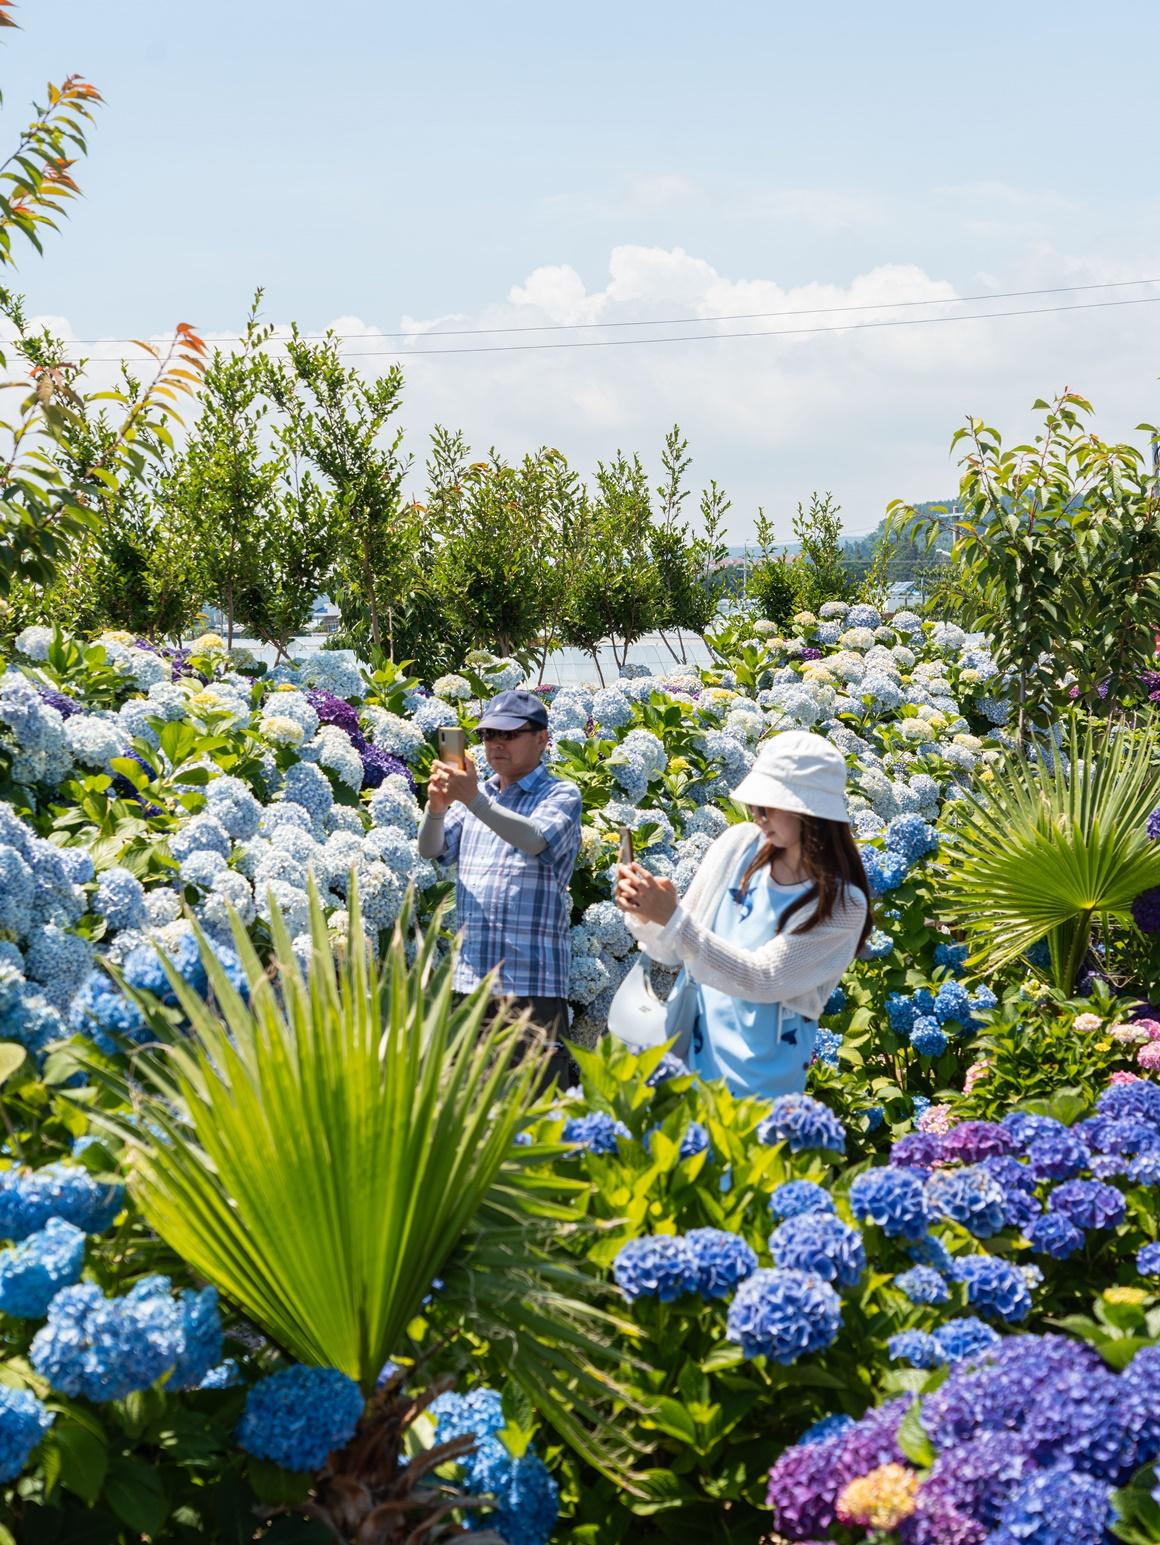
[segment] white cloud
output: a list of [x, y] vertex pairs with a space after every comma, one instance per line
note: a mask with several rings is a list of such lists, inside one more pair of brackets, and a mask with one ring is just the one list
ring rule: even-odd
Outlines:
[[[762, 503], [786, 535], [793, 507], [814, 488], [833, 489], [852, 531], [872, 528], [890, 497], [942, 498], [955, 488], [956, 472], [946, 453], [950, 435], [968, 413], [981, 414], [1014, 443], [1032, 431], [1031, 401], [1069, 385], [1095, 401], [1101, 434], [1128, 439], [1136, 422], [1160, 418], [1155, 377], [1160, 357], [1160, 304], [994, 320], [866, 328], [863, 324], [1159, 293], [1130, 291], [958, 307], [954, 295], [1133, 277], [1132, 263], [1080, 260], [1038, 245], [1005, 272], [971, 276], [960, 286], [913, 263], [884, 264], [837, 283], [782, 284], [773, 276], [728, 275], [685, 249], [627, 245], [612, 248], [605, 276], [592, 285], [571, 265], [537, 268], [510, 286], [506, 298], [473, 314], [431, 319], [335, 319], [334, 330], [351, 336], [350, 355], [375, 372], [388, 369], [387, 349], [407, 349], [404, 423], [419, 464], [433, 423], [462, 427], [477, 451], [494, 445], [513, 457], [540, 443], [558, 446], [585, 473], [618, 448], [640, 451], [653, 467], [664, 432], [676, 420], [689, 437], [696, 478], [716, 477], [734, 499], [733, 539], [749, 536], [754, 509]], [[705, 341], [546, 349], [545, 344], [672, 337], [705, 334]], [[658, 320], [782, 312], [791, 315], [662, 326]], [[406, 341], [374, 336], [378, 328], [406, 328]], [[466, 337], [463, 329], [521, 329]], [[648, 326], [595, 328], [583, 324], [633, 323]], [[497, 351], [439, 354], [445, 348]], [[889, 311], [900, 300], [923, 304]], [[782, 336], [717, 336], [755, 332]]]
[[833, 233], [878, 225], [885, 219], [885, 208], [881, 201], [863, 194], [836, 190], [798, 188], [788, 188], [757, 194], [743, 201], [740, 214], [782, 221], [791, 225], [810, 228], [823, 233]]
[[544, 210], [555, 219], [618, 220], [656, 215], [690, 203], [701, 196], [702, 189], [693, 179], [681, 173], [659, 172], [624, 177], [612, 190], [602, 192], [570, 191], [549, 195], [542, 201]]

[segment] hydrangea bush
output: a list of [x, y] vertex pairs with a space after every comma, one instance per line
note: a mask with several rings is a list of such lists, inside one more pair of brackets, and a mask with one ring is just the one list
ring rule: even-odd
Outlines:
[[[500, 1396], [446, 1400], [410, 1449], [468, 1440], [438, 1471], [446, 1486], [484, 1493], [493, 1505], [456, 1515], [517, 1545], [555, 1538], [609, 1541], [733, 1530], [793, 1539], [897, 1537], [910, 1544], [1050, 1539], [1060, 1517], [1097, 1539], [1110, 1516], [1147, 1516], [1153, 1415], [1131, 1370], [1160, 1330], [1160, 1254], [1153, 1187], [1160, 1184], [1160, 1016], [1097, 983], [1084, 1003], [1050, 1001], [1016, 969], [989, 983], [968, 972], [965, 947], [941, 929], [932, 866], [956, 798], [1003, 748], [1010, 704], [983, 640], [949, 624], [837, 603], [795, 618], [792, 637], [744, 620], [715, 635], [716, 668], [623, 676], [599, 689], [547, 689], [552, 769], [581, 786], [585, 819], [574, 893], [572, 1000], [582, 1082], [523, 1134], [523, 1159], [587, 1196], [592, 1231], [561, 1230], [559, 1245], [600, 1275], [623, 1329], [625, 1380], [640, 1397], [624, 1423], [639, 1456], [637, 1489], [616, 1488]], [[243, 1525], [306, 1497], [329, 1452], [356, 1434], [362, 1399], [336, 1371], [291, 1366], [150, 1237], [126, 1197], [118, 1152], [99, 1136], [85, 1063], [124, 1069], [135, 1048], [183, 1020], [165, 963], [199, 995], [209, 991], [193, 920], [236, 986], [235, 920], [264, 948], [275, 902], [304, 950], [311, 879], [341, 951], [352, 870], [375, 948], [413, 890], [424, 918], [448, 895], [448, 879], [416, 852], [424, 786], [440, 724], [474, 725], [487, 695], [525, 680], [519, 664], [480, 653], [429, 687], [391, 666], [372, 674], [340, 650], [260, 674], [207, 635], [180, 653], [111, 633], [87, 644], [30, 628], [0, 678], [0, 1062], [10, 1137], [0, 1175], [0, 1482], [37, 1526], [67, 1530], [70, 1507], [98, 1527], [161, 1539], [238, 1537], [204, 1502], [210, 1487]], [[853, 819], [875, 895], [878, 928], [824, 1013], [808, 1094], [765, 1104], [699, 1084], [668, 1054], [634, 1055], [601, 1039], [612, 996], [629, 968], [633, 942], [610, 898], [617, 824], [633, 826], [641, 861], [685, 891], [712, 840], [740, 815], [730, 797], [764, 737], [788, 726], [826, 733], [848, 757]], [[1039, 1394], [1023, 1440], [998, 1459], [991, 1420], [958, 1421], [947, 1390], [975, 1413], [1005, 1377], [1030, 1401], [1031, 1336], [1061, 1380], [1090, 1384], [1132, 1438], [1099, 1440]], [[477, 1377], [504, 1385], [504, 1349], [480, 1346]]]

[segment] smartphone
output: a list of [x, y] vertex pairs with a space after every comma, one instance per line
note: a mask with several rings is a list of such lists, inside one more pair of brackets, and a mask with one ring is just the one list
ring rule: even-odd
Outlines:
[[438, 730], [438, 739], [439, 761], [454, 765], [466, 770], [466, 735], [463, 728], [440, 726]]
[[633, 832], [629, 826], [621, 825], [619, 829], [619, 845], [618, 864], [626, 866], [631, 865], [634, 859]]

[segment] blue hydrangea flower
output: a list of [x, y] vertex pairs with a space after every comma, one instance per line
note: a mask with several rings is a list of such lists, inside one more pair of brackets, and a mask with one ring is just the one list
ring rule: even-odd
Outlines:
[[932, 1057], [940, 1056], [945, 1050], [947, 1045], [947, 1038], [938, 1021], [932, 1016], [921, 1015], [916, 1018], [910, 1032], [910, 1043], [920, 1055]]
[[813, 1423], [798, 1439], [798, 1446], [808, 1446], [826, 1442], [833, 1437], [839, 1436], [849, 1431], [855, 1424], [854, 1419], [844, 1413], [832, 1413]]
[[33, 1451], [55, 1420], [55, 1415], [33, 1394], [27, 1390], [0, 1385], [0, 1484], [15, 1480], [26, 1466]]
[[707, 1150], [711, 1151], [710, 1137], [707, 1129], [703, 1124], [696, 1121], [691, 1121], [685, 1131], [681, 1141], [678, 1158], [682, 1160], [687, 1159]]
[[1035, 1219], [1025, 1230], [1025, 1235], [1033, 1251], [1057, 1259], [1064, 1259], [1083, 1248], [1083, 1234], [1070, 1220], [1061, 1214], [1049, 1212]]
[[895, 1279], [895, 1285], [913, 1303], [935, 1305], [949, 1302], [950, 1290], [942, 1275], [931, 1267], [919, 1265], [899, 1274]]
[[697, 1278], [696, 1289], [706, 1298], [720, 1298], [728, 1296], [737, 1286], [757, 1268], [757, 1256], [747, 1242], [737, 1233], [707, 1227], [692, 1230], [684, 1236], [696, 1262]]
[[887, 852], [864, 845], [860, 850], [872, 897], [877, 899], [895, 889], [905, 881], [909, 867], [903, 855], [896, 852]]
[[50, 1218], [60, 1218], [86, 1233], [97, 1233], [107, 1229], [123, 1205], [123, 1187], [100, 1184], [84, 1168], [64, 1163], [54, 1163], [35, 1170], [12, 1168], [0, 1172], [0, 1238], [19, 1242], [44, 1229]]
[[591, 1111], [581, 1116], [569, 1118], [563, 1127], [562, 1140], [599, 1155], [615, 1155], [618, 1151], [617, 1138], [631, 1138], [631, 1133], [625, 1124], [607, 1113], [599, 1111]]
[[833, 989], [823, 1009], [823, 1016], [837, 1015], [844, 1010], [847, 1000], [845, 990], [839, 985]]
[[1048, 1205], [1050, 1211], [1066, 1218], [1080, 1230], [1116, 1227], [1124, 1217], [1126, 1206], [1122, 1193], [1115, 1187], [1097, 1180], [1071, 1180], [1055, 1188], [1050, 1195]]
[[770, 1235], [769, 1246], [776, 1265], [803, 1272], [813, 1273], [842, 1288], [856, 1286], [866, 1268], [866, 1254], [860, 1233], [829, 1212], [804, 1212], [783, 1222]]
[[926, 1181], [926, 1202], [932, 1214], [961, 1224], [977, 1237], [986, 1238], [1000, 1231], [1005, 1225], [1005, 1199], [1002, 1189], [993, 1176], [979, 1166], [966, 1166], [958, 1170], [935, 1170]]
[[92, 905], [93, 910], [105, 918], [109, 928], [114, 931], [142, 929], [148, 922], [145, 900], [145, 893], [140, 881], [127, 868], [115, 866], [103, 871]]
[[787, 1094], [773, 1100], [770, 1112], [757, 1127], [758, 1140], [769, 1147], [786, 1141], [791, 1152], [819, 1149], [840, 1153], [845, 1153], [845, 1132], [840, 1120], [820, 1101], [806, 1094]]
[[908, 1034], [912, 1028], [918, 1015], [918, 1009], [910, 996], [895, 992], [891, 992], [886, 996], [885, 1005], [887, 1016], [891, 1029], [901, 1034]]
[[1151, 1186], [1160, 1185], [1160, 1152], [1148, 1151], [1137, 1155], [1128, 1163], [1126, 1173], [1130, 1183]]
[[920, 1330], [908, 1330], [891, 1335], [887, 1342], [888, 1355], [892, 1361], [903, 1362], [920, 1369], [933, 1369], [942, 1365], [946, 1359], [934, 1335]]
[[295, 1472], [311, 1472], [323, 1466], [329, 1454], [344, 1447], [353, 1437], [364, 1408], [363, 1397], [355, 1381], [336, 1369], [293, 1365], [260, 1381], [250, 1389], [237, 1433], [238, 1445], [247, 1453]]
[[804, 1355], [826, 1349], [836, 1338], [841, 1326], [841, 1303], [833, 1288], [815, 1275], [779, 1268], [754, 1271], [739, 1287], [730, 1306], [727, 1319], [727, 1337], [740, 1345], [746, 1357], [766, 1356], [781, 1364], [792, 1364]]
[[1027, 1229], [1043, 1212], [1043, 1205], [1035, 1194], [1021, 1188], [1015, 1188], [1005, 1191], [1004, 1215], [1006, 1227], [1017, 1228], [1025, 1233]]
[[970, 999], [970, 1005], [972, 1016], [992, 1010], [998, 1006], [998, 999], [996, 995], [989, 987], [981, 986], [975, 990]]
[[481, 1386], [462, 1394], [451, 1391], [444, 1392], [431, 1403], [429, 1411], [436, 1419], [435, 1443], [439, 1445], [467, 1435], [474, 1435], [480, 1438], [497, 1435], [506, 1424], [500, 1392]]
[[1090, 1156], [1088, 1148], [1080, 1136], [1070, 1129], [1065, 1127], [1056, 1132], [1047, 1132], [1034, 1139], [1027, 1148], [1028, 1162], [1033, 1175], [1039, 1180], [1066, 1180], [1087, 1166]]
[[209, 1369], [196, 1387], [200, 1390], [226, 1389], [235, 1387], [242, 1382], [240, 1370], [236, 1361], [230, 1358]]
[[926, 1233], [928, 1215], [923, 1181], [918, 1175], [904, 1168], [886, 1167], [868, 1170], [855, 1178], [850, 1190], [850, 1203], [856, 1217], [872, 1221], [889, 1236], [916, 1240]]
[[984, 1313], [991, 1314], [1006, 1322], [1019, 1322], [1027, 1317], [1032, 1307], [1027, 1282], [1019, 1269], [1006, 1260], [991, 1255], [976, 1255], [956, 1260], [955, 1276], [966, 1286], [968, 1303]]
[[1128, 1118], [1144, 1121], [1160, 1129], [1160, 1086], [1147, 1080], [1139, 1079], [1127, 1084], [1114, 1084], [1103, 1090], [1097, 1101], [1097, 1114], [1115, 1119]]
[[957, 973], [965, 967], [968, 954], [968, 946], [964, 944], [956, 944], [944, 942], [936, 947], [934, 954], [934, 963], [937, 968], [947, 969]]
[[466, 1485], [474, 1495], [491, 1495], [495, 1500], [495, 1511], [470, 1518], [469, 1527], [473, 1532], [493, 1528], [510, 1545], [547, 1545], [557, 1521], [559, 1510], [557, 1485], [541, 1459], [530, 1451], [517, 1458], [512, 1455], [496, 1437], [486, 1437], [463, 1461]]
[[171, 1389], [202, 1388], [208, 1372], [221, 1361], [223, 1335], [216, 1288], [208, 1286], [200, 1291], [185, 1290], [179, 1298], [181, 1349], [170, 1375], [168, 1383]]
[[685, 1294], [697, 1291], [699, 1276], [698, 1258], [684, 1237], [668, 1235], [648, 1235], [629, 1240], [619, 1251], [613, 1263], [613, 1276], [621, 1291], [630, 1302], [640, 1297], [653, 1297], [662, 1302], [671, 1302]]
[[970, 998], [965, 988], [958, 981], [947, 981], [940, 985], [934, 996], [933, 1015], [941, 1025], [953, 1020], [963, 1025], [970, 1017]]
[[59, 1290], [78, 1282], [84, 1266], [85, 1236], [81, 1230], [60, 1218], [54, 1217], [49, 1219], [43, 1230], [29, 1235], [20, 1243], [0, 1253], [0, 1311], [17, 1318], [40, 1319], [47, 1313], [50, 1302]]
[[844, 1041], [842, 1035], [821, 1026], [816, 1033], [813, 1055], [815, 1060], [836, 1071], [839, 1066], [839, 1054]]
[[999, 1545], [1099, 1545], [1108, 1539], [1108, 1525], [1113, 1516], [1111, 1501], [1112, 1488], [1105, 1482], [1064, 1464], [1032, 1473], [1019, 1487], [1002, 1510], [999, 1529], [989, 1538]]
[[67, 1395], [82, 1395], [94, 1401], [118, 1399], [152, 1385], [177, 1362], [183, 1348], [180, 1308], [169, 1295], [166, 1278], [146, 1278], [122, 1298], [106, 1299], [94, 1283], [81, 1283], [61, 1289], [49, 1305], [47, 1321], [33, 1339], [30, 1355], [34, 1367], [56, 1389]]
[[779, 1219], [786, 1219], [809, 1212], [835, 1212], [835, 1204], [829, 1192], [819, 1184], [806, 1180], [793, 1180], [781, 1183], [770, 1196], [770, 1209]]
[[1146, 1276], [1160, 1276], [1160, 1240], [1141, 1247], [1136, 1256], [1136, 1266], [1139, 1273]]
[[917, 813], [906, 813], [894, 817], [887, 824], [884, 839], [887, 853], [899, 855], [908, 869], [924, 857], [938, 849], [938, 836], [934, 829]]
[[647, 1086], [654, 1088], [674, 1078], [690, 1076], [690, 1070], [682, 1060], [671, 1052], [666, 1051], [656, 1067], [646, 1080]]
[[1000, 1340], [999, 1333], [973, 1315], [950, 1320], [935, 1330], [934, 1338], [945, 1361], [953, 1363], [972, 1358], [996, 1346]]

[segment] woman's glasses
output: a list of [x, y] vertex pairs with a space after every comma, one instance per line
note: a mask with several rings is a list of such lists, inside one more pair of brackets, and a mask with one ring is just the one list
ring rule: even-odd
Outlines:
[[510, 742], [522, 735], [533, 732], [532, 726], [513, 730], [504, 730], [489, 728], [482, 729], [479, 733], [481, 741], [486, 742], [492, 741]]

